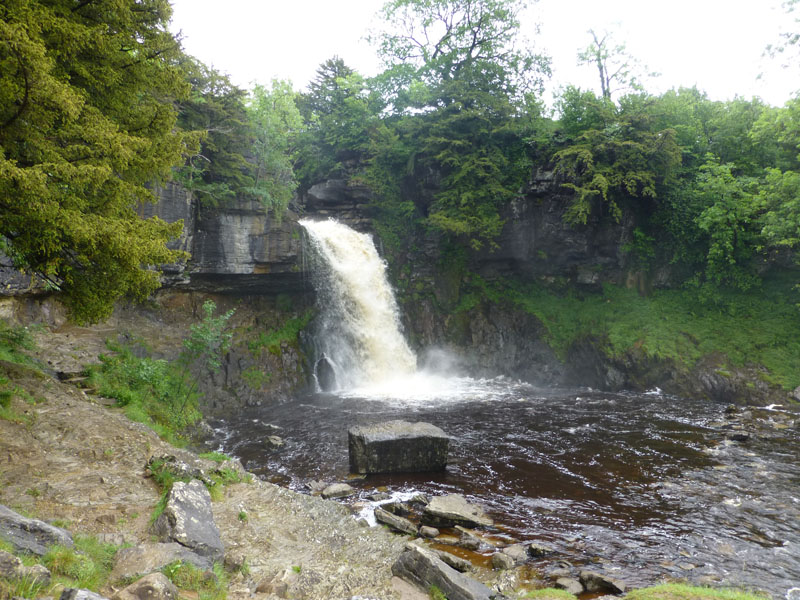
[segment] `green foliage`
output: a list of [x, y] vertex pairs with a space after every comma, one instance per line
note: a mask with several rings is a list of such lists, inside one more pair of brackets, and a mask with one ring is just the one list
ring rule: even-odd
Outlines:
[[101, 543], [94, 536], [75, 536], [75, 548], [69, 548], [57, 545], [50, 547], [47, 552], [42, 558], [42, 562], [52, 573], [66, 579], [61, 583], [69, 583], [70, 586], [97, 591], [104, 585], [113, 566], [113, 561], [118, 549], [115, 545]]
[[683, 584], [663, 584], [648, 588], [644, 588], [630, 591], [626, 596], [632, 600], [765, 600], [767, 596], [735, 589], [721, 588], [700, 587]]
[[178, 104], [179, 115], [178, 124], [187, 131], [201, 132], [203, 137], [197, 152], [188, 157], [185, 164], [175, 171], [176, 179], [196, 196], [206, 206], [216, 206], [223, 204], [253, 185], [255, 166], [245, 158], [249, 151], [252, 140], [252, 129], [245, 106], [246, 92], [232, 84], [228, 77], [190, 57], [186, 57], [181, 65], [191, 86], [191, 95]]
[[[258, 356], [265, 349], [272, 354], [279, 355], [281, 351], [281, 344], [285, 342], [292, 344], [297, 344], [299, 334], [309, 323], [314, 315], [313, 311], [308, 311], [302, 315], [293, 317], [289, 319], [278, 329], [265, 332], [259, 332], [257, 338], [248, 342], [248, 350], [254, 356]], [[253, 378], [260, 378], [262, 376], [252, 375]], [[266, 374], [263, 374], [264, 377], [270, 377]]]
[[198, 380], [221, 367], [221, 358], [229, 349], [232, 335], [226, 328], [234, 310], [215, 317], [216, 304], [207, 300], [203, 306], [204, 316], [200, 323], [191, 325], [190, 334], [183, 342], [183, 349], [176, 362], [137, 356], [129, 346], [109, 342], [108, 347], [114, 353], [100, 356], [101, 364], [88, 368], [89, 382], [101, 395], [116, 399], [119, 405], [125, 407], [125, 414], [132, 420], [144, 423], [153, 429], [159, 436], [173, 444], [183, 443], [180, 432], [197, 421], [201, 416], [197, 408], [198, 395], [197, 390]]
[[574, 193], [564, 219], [569, 223], [586, 225], [590, 216], [600, 205], [607, 204], [610, 215], [618, 221], [622, 216], [622, 207], [632, 198], [651, 202], [658, 197], [660, 188], [666, 184], [681, 161], [681, 151], [675, 140], [676, 134], [673, 129], [661, 129], [649, 110], [651, 100], [645, 96], [627, 96], [621, 99], [618, 107], [606, 99], [598, 99], [592, 94], [569, 88], [561, 102], [564, 109], [561, 121], [566, 131], [576, 136], [568, 145], [553, 155], [555, 172], [567, 181], [562, 185]]
[[695, 290], [659, 290], [644, 298], [635, 291], [615, 286], [606, 286], [601, 294], [557, 293], [537, 285], [508, 282], [490, 285], [473, 276], [473, 289], [465, 308], [475, 307], [482, 298], [500, 304], [509, 303], [537, 317], [545, 328], [548, 342], [557, 354], [564, 358], [572, 344], [584, 338], [591, 338], [605, 342], [606, 353], [619, 358], [634, 349], [654, 358], [671, 360], [688, 370], [702, 357], [714, 354], [726, 357], [730, 365], [738, 367], [750, 364], [763, 365], [769, 371], [768, 380], [787, 389], [800, 385], [800, 375], [796, 368], [796, 357], [800, 355], [800, 342], [795, 334], [800, 326], [800, 315], [793, 303], [797, 298], [789, 282], [779, 279], [765, 282], [758, 294], [730, 290], [719, 295], [717, 304], [705, 303]]
[[225, 600], [227, 592], [228, 577], [221, 565], [215, 564], [212, 572], [204, 571], [189, 563], [177, 561], [163, 567], [161, 571], [175, 586], [182, 590], [197, 593], [200, 600]]
[[214, 451], [215, 452], [210, 452], [202, 453], [198, 454], [198, 458], [209, 460], [211, 460], [218, 463], [222, 463], [230, 460], [230, 457], [226, 454]]
[[267, 212], [271, 210], [279, 220], [292, 198], [297, 185], [292, 163], [292, 159], [295, 149], [295, 139], [303, 127], [302, 118], [295, 102], [296, 95], [289, 82], [273, 80], [270, 89], [257, 84], [251, 92], [247, 107], [254, 134], [252, 150], [256, 167], [253, 185], [246, 190], [261, 202]]
[[137, 203], [153, 199], [146, 185], [168, 178], [171, 167], [180, 163], [182, 153], [194, 146], [194, 137], [176, 128], [174, 101], [188, 92], [176, 60], [180, 55], [179, 44], [166, 27], [171, 13], [167, 0], [75, 2], [68, 0], [10, 0], [0, 10], [0, 43], [4, 48], [0, 62], [0, 231], [17, 266], [31, 270], [59, 290], [77, 321], [96, 321], [109, 315], [115, 300], [125, 295], [142, 300], [159, 286], [159, 274], [147, 266], [176, 262], [184, 254], [166, 249], [166, 242], [180, 234], [181, 223], [167, 224], [158, 218], [140, 219], [135, 212]]
[[447, 597], [441, 589], [434, 585], [429, 587], [428, 592], [429, 598], [432, 600], [447, 600]]
[[374, 90], [370, 90], [365, 79], [347, 65], [339, 58], [335, 56], [320, 65], [315, 78], [308, 86], [308, 92], [298, 97], [297, 104], [306, 125], [299, 138], [295, 166], [302, 187], [306, 188], [327, 178], [344, 178], [353, 173], [354, 169], [366, 156], [370, 146], [370, 133], [374, 128], [383, 105]]

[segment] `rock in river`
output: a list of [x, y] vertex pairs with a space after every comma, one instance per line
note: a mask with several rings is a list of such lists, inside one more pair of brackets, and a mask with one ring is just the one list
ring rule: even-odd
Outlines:
[[396, 420], [371, 425], [355, 426], [348, 431], [350, 468], [353, 473], [418, 472], [443, 470], [446, 466], [449, 438], [441, 429], [431, 424], [422, 422], [412, 423], [400, 420]]
[[468, 503], [464, 496], [456, 494], [434, 497], [424, 509], [423, 522], [434, 525], [446, 525], [461, 524], [469, 526], [493, 526], [493, 520], [487, 516], [480, 506]]

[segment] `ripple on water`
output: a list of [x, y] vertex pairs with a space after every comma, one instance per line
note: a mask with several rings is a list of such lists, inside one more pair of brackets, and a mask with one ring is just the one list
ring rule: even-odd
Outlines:
[[[643, 394], [549, 391], [503, 378], [486, 380], [438, 377], [423, 373], [384, 385], [337, 394], [307, 395], [282, 404], [254, 408], [217, 425], [213, 444], [243, 459], [250, 470], [299, 490], [310, 480], [345, 480], [348, 474], [347, 429], [353, 425], [397, 418], [428, 421], [444, 429], [452, 438], [448, 469], [442, 473], [373, 476], [349, 483], [366, 494], [383, 485], [395, 492], [463, 493], [483, 503], [505, 532], [519, 539], [548, 542], [578, 565], [601, 560], [605, 569], [619, 568], [631, 585], [653, 584], [664, 576], [767, 590], [773, 597], [800, 600], [786, 591], [800, 583], [800, 436], [785, 408], [775, 406], [756, 412], [748, 426], [757, 430], [752, 440], [744, 444], [724, 440], [728, 424], [721, 405], [672, 397], [654, 389]], [[277, 426], [286, 446], [274, 450], [262, 442]]]

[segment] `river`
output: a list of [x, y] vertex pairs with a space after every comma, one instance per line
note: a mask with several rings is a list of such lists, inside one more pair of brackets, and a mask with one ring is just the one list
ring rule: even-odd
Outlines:
[[[780, 599], [800, 582], [800, 418], [783, 407], [732, 410], [706, 400], [673, 397], [654, 390], [645, 394], [543, 389], [507, 378], [481, 380], [421, 367], [401, 334], [399, 314], [383, 263], [369, 237], [334, 221], [301, 222], [307, 231], [320, 311], [310, 338], [317, 392], [300, 395], [285, 403], [269, 403], [215, 423], [214, 446], [243, 460], [248, 469], [268, 480], [302, 491], [313, 481], [348, 481], [347, 429], [354, 425], [397, 419], [434, 423], [452, 437], [447, 469], [441, 473], [378, 475], [349, 481], [360, 493], [346, 502], [361, 502], [379, 487], [394, 492], [459, 493], [486, 507], [505, 539], [545, 543], [557, 551], [534, 565], [545, 575], [561, 560], [594, 567], [635, 586], [651, 585], [665, 579], [762, 590]], [[279, 435], [285, 445], [275, 448], [266, 440]]]

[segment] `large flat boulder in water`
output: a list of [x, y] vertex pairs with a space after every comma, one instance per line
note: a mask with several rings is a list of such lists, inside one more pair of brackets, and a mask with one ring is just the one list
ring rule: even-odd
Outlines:
[[368, 425], [356, 426], [348, 430], [350, 467], [352, 472], [360, 473], [419, 472], [443, 470], [446, 466], [449, 443], [449, 437], [439, 428], [431, 424], [422, 422], [413, 423], [399, 420]]
[[425, 507], [423, 515], [423, 522], [437, 526], [465, 525], [470, 526], [493, 526], [493, 520], [486, 515], [482, 507], [468, 503], [464, 496], [456, 494], [433, 497], [429, 504]]

